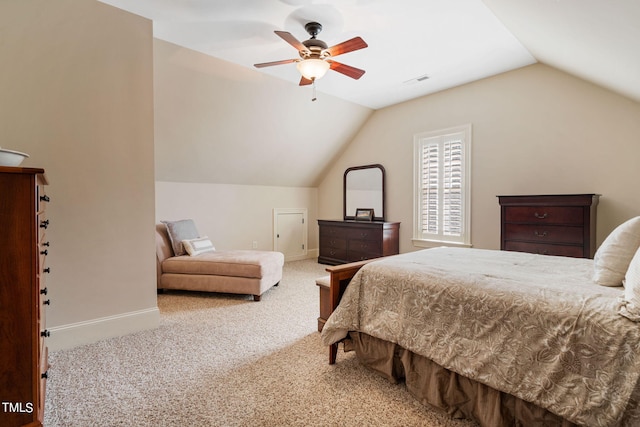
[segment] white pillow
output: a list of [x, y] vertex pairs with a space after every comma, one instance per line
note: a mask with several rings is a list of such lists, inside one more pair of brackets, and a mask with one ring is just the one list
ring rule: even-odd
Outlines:
[[625, 276], [625, 280], [624, 284], [625, 288], [622, 305], [619, 311], [620, 314], [634, 321], [640, 321], [640, 249], [638, 249], [633, 257]]
[[640, 245], [640, 215], [625, 222], [612, 231], [595, 253], [594, 260], [594, 273], [593, 280], [597, 283], [604, 286], [621, 286], [630, 263]]
[[181, 241], [187, 253], [191, 256], [198, 255], [207, 252], [212, 252], [216, 250], [212, 243], [207, 236], [203, 236], [195, 239], [188, 239]]

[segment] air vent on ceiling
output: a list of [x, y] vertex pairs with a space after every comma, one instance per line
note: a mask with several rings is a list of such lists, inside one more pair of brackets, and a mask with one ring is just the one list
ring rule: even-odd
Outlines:
[[422, 82], [429, 79], [429, 76], [426, 74], [419, 76], [409, 80], [405, 81], [404, 84], [412, 84]]

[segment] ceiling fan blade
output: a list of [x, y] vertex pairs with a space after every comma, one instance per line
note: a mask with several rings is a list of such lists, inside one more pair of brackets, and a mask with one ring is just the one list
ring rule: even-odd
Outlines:
[[283, 31], [277, 31], [276, 29], [275, 33], [279, 36], [285, 41], [291, 45], [299, 51], [304, 52], [308, 52], [308, 48], [304, 45], [291, 34], [291, 33]]
[[346, 53], [361, 49], [368, 47], [367, 43], [360, 37], [355, 37], [351, 39], [331, 47], [324, 50], [327, 52], [333, 57]]
[[254, 64], [255, 68], [260, 68], [278, 65], [291, 63], [296, 62], [299, 60], [297, 59], [286, 59], [288, 60], [275, 61], [271, 62]]
[[330, 65], [331, 69], [352, 78], [357, 80], [365, 74], [365, 70], [360, 69], [331, 60], [326, 60]]
[[302, 76], [300, 81], [299, 86], [310, 85], [314, 82], [313, 81]]

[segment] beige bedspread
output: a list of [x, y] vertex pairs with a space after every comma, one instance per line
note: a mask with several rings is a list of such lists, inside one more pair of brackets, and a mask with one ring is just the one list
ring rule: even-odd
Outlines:
[[338, 307], [327, 321], [322, 332], [322, 340], [327, 346], [344, 338], [348, 331], [358, 331], [392, 342], [431, 359], [445, 368], [545, 408], [575, 423], [593, 426], [619, 425], [628, 404], [636, 408], [640, 370], [640, 325], [617, 314], [624, 288], [602, 287], [592, 282], [592, 260], [475, 249], [435, 248], [387, 258], [367, 264], [356, 275], [346, 290]]

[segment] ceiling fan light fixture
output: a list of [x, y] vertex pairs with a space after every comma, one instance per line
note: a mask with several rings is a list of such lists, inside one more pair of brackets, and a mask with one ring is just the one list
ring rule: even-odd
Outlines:
[[297, 63], [297, 69], [305, 78], [313, 81], [319, 79], [324, 76], [330, 67], [329, 63], [321, 59], [313, 58], [309, 58], [301, 61]]

